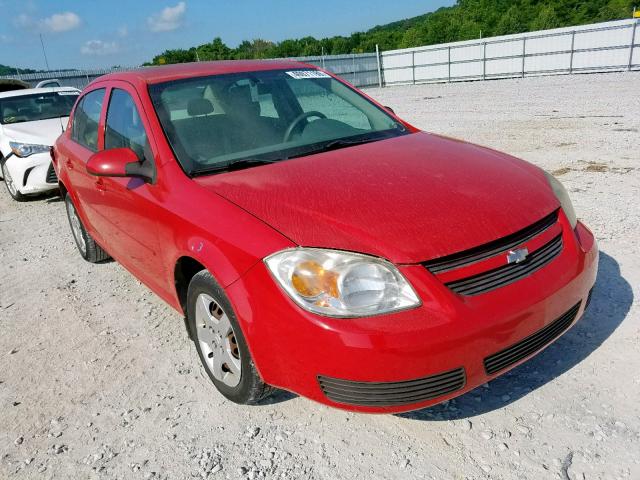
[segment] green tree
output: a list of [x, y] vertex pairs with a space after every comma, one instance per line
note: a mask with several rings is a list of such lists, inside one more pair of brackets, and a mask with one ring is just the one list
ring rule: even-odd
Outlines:
[[377, 44], [383, 50], [430, 45], [440, 43], [479, 38], [481, 31], [483, 37], [508, 34], [626, 18], [630, 18], [634, 1], [640, 4], [640, 0], [458, 0], [454, 6], [441, 8], [433, 12], [384, 25], [376, 26], [365, 32], [356, 32], [348, 36], [338, 36], [319, 40], [309, 36], [298, 39], [287, 39], [277, 43], [261, 39], [243, 41], [235, 48], [229, 48], [218, 36], [211, 42], [186, 50], [182, 49], [168, 50], [153, 58], [152, 64], [196, 61], [196, 56], [201, 60], [246, 59], [309, 56], [357, 53], [374, 51]]

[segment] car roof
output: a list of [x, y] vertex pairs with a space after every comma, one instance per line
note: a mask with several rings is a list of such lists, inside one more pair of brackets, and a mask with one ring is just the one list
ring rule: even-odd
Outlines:
[[46, 87], [42, 88], [34, 88], [14, 90], [3, 92], [0, 93], [0, 98], [23, 96], [31, 95], [41, 93], [59, 92], [62, 91], [79, 93], [78, 89], [71, 87]]
[[144, 67], [140, 69], [113, 73], [102, 76], [91, 83], [109, 80], [121, 80], [133, 83], [141, 82], [148, 84], [160, 83], [187, 78], [214, 75], [255, 71], [286, 69], [313, 68], [317, 67], [291, 60], [234, 60], [228, 61], [194, 62], [160, 66]]

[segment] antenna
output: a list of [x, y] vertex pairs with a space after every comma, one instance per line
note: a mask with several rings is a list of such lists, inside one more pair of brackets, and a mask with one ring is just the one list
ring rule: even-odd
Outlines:
[[47, 71], [51, 71], [50, 70], [47, 57], [43, 41], [42, 34], [39, 34], [41, 44], [47, 70]]

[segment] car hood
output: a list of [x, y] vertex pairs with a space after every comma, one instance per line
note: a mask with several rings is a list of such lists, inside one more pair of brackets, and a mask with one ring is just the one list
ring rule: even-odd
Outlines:
[[66, 128], [68, 117], [56, 117], [54, 118], [29, 122], [25, 122], [10, 124], [5, 124], [2, 126], [4, 135], [11, 141], [52, 146], [57, 138], [62, 132], [63, 125]]
[[557, 208], [559, 204], [540, 169], [508, 155], [460, 141], [421, 132], [399, 137], [252, 168], [194, 179], [199, 184], [228, 199], [273, 227], [299, 245], [355, 251], [384, 257], [397, 263], [417, 263], [471, 248], [513, 233], [539, 220]]

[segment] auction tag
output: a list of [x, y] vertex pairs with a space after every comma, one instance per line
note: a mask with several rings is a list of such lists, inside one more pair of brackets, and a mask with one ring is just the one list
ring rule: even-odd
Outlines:
[[294, 71], [287, 71], [286, 73], [290, 76], [295, 79], [303, 79], [326, 78], [331, 78], [330, 75], [318, 70], [298, 70]]

